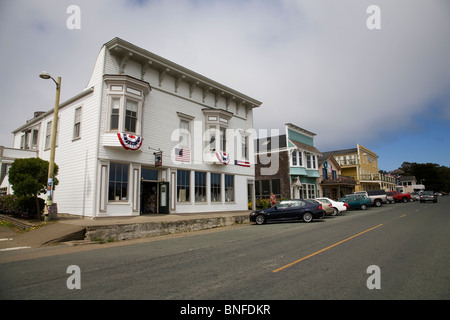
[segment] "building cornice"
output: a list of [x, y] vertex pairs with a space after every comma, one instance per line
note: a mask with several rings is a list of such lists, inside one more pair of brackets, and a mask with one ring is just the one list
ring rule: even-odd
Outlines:
[[224, 97], [227, 101], [236, 100], [236, 103], [244, 105], [250, 108], [258, 107], [263, 103], [217, 82], [162, 57], [117, 37], [107, 42], [104, 46], [109, 50], [110, 54], [114, 56], [118, 62], [120, 71], [123, 72], [128, 61], [132, 60], [142, 64], [141, 76], [142, 80], [148, 68], [150, 67], [159, 71], [159, 85], [164, 81], [165, 76], [169, 74], [175, 78], [177, 83], [184, 81], [189, 83], [191, 94], [194, 88], [201, 88], [205, 95], [208, 91], [216, 96], [216, 101], [220, 96]]

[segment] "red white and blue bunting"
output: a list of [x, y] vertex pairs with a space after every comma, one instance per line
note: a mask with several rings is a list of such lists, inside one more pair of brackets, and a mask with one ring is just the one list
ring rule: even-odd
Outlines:
[[127, 150], [137, 150], [141, 147], [143, 140], [143, 138], [139, 136], [123, 133], [117, 133], [118, 138], [123, 147]]
[[221, 152], [216, 152], [215, 154], [220, 163], [225, 164], [223, 165], [228, 165], [228, 164], [230, 160], [229, 154]]

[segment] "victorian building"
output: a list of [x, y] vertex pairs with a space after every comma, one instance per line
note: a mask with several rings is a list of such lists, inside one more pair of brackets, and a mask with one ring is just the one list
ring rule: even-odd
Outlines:
[[[249, 198], [253, 198], [255, 168], [253, 161], [253, 109], [262, 105], [259, 101], [135, 45], [118, 38], [114, 38], [101, 47], [87, 86], [81, 93], [60, 104], [55, 162], [59, 167], [58, 184], [53, 199], [58, 205], [58, 212], [90, 217], [113, 216], [129, 216], [147, 213], [174, 213], [247, 210]], [[49, 159], [53, 109], [37, 116], [14, 131], [14, 148], [25, 149], [32, 147], [40, 158]]]

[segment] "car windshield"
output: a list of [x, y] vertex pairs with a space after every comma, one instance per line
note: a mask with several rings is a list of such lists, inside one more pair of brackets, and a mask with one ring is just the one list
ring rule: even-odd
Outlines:
[[423, 195], [434, 195], [434, 192], [432, 191], [425, 191], [424, 190]]

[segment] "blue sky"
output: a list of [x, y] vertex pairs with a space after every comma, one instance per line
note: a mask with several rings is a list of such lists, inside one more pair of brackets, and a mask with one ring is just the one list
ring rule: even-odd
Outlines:
[[[0, 40], [2, 44], [0, 67], [7, 76], [0, 78], [2, 97], [0, 101], [0, 145], [11, 146], [13, 130], [19, 127], [37, 111], [52, 109], [54, 101], [54, 85], [37, 77], [44, 69], [55, 77], [62, 76], [62, 102], [84, 90], [91, 73], [96, 57], [102, 45], [117, 36], [263, 102], [262, 106], [254, 111], [254, 128], [284, 130], [285, 123], [290, 122], [317, 134], [314, 142], [319, 150], [325, 151], [355, 147], [358, 143], [379, 154], [379, 168], [388, 171], [398, 168], [404, 162], [430, 162], [450, 166], [450, 2], [446, 0], [245, 0], [238, 1], [220, 0], [115, 0], [77, 1], [44, 0], [36, 1], [0, 1]], [[366, 23], [370, 15], [366, 11], [371, 4], [380, 7], [381, 30], [368, 30]], [[80, 29], [69, 29], [67, 7], [77, 5], [80, 9]]]

